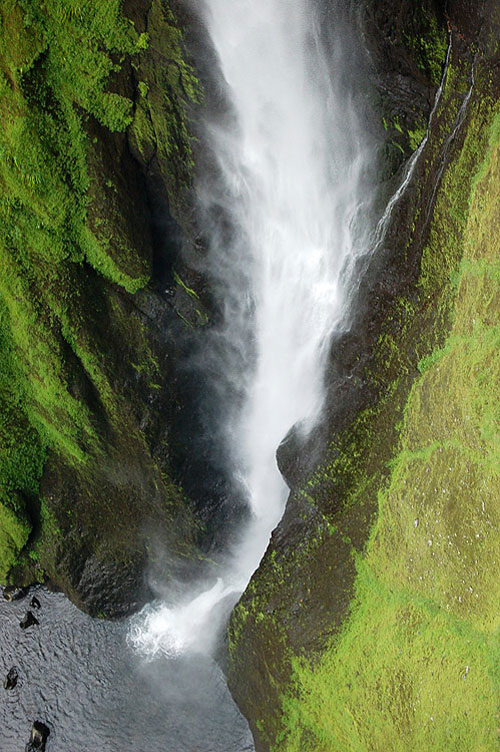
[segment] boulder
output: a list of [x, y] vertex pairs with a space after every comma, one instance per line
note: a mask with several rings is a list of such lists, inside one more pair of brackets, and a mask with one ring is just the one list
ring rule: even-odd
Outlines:
[[23, 598], [26, 594], [26, 589], [21, 587], [13, 586], [5, 586], [3, 589], [3, 596], [7, 601], [11, 602]]
[[11, 690], [15, 688], [18, 682], [18, 678], [19, 678], [17, 669], [13, 666], [9, 671], [5, 678], [4, 683], [4, 689]]
[[20, 625], [21, 629], [26, 629], [32, 626], [40, 624], [39, 622], [31, 611], [27, 611], [25, 617], [21, 620]]
[[50, 729], [43, 723], [39, 721], [35, 721], [32, 727], [30, 741], [25, 748], [25, 752], [44, 752], [47, 739], [50, 733]]

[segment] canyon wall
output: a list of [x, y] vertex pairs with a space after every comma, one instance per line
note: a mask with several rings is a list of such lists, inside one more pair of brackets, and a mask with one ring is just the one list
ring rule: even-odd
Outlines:
[[358, 18], [372, 62], [375, 105], [388, 131], [387, 176], [397, 170], [396, 148], [406, 159], [425, 134], [419, 117], [427, 118], [445, 63], [448, 34], [451, 46], [443, 92], [411, 184], [394, 209], [384, 242], [363, 274], [349, 332], [332, 342], [327, 399], [322, 422], [305, 443], [291, 432], [280, 448], [277, 458], [291, 489], [284, 518], [274, 533], [263, 561], [235, 610], [229, 628], [230, 654], [229, 683], [254, 732], [258, 750], [435, 749], [493, 749], [497, 739], [498, 669], [494, 654], [498, 648], [497, 587], [499, 469], [495, 387], [498, 383], [498, 168], [499, 126], [498, 25], [500, 16], [497, 4], [400, 5], [385, 3], [364, 3]]
[[181, 467], [186, 448], [172, 437], [173, 426], [181, 420], [186, 384], [175, 368], [211, 315], [203, 281], [180, 262], [180, 246], [190, 222], [189, 190], [193, 160], [193, 137], [189, 134], [188, 109], [201, 95], [197, 79], [183, 52], [181, 31], [169, 5], [159, 0], [34, 3], [13, 0], [2, 4], [0, 65], [1, 151], [0, 181], [2, 232], [0, 243], [1, 399], [0, 444], [0, 580], [17, 584], [49, 580], [90, 613], [113, 617], [136, 609], [150, 594], [144, 582], [145, 563], [154, 561], [156, 548], [170, 552], [160, 563], [162, 573], [183, 576], [186, 561], [196, 562], [203, 526], [196, 503], [184, 486]]

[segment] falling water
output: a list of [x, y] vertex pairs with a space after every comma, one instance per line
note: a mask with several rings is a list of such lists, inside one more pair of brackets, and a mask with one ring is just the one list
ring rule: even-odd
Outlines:
[[298, 424], [307, 433], [322, 406], [324, 373], [330, 335], [340, 321], [349, 289], [342, 272], [354, 256], [367, 251], [369, 233], [368, 210], [368, 165], [372, 155], [353, 100], [341, 82], [342, 48], [340, 32], [326, 54], [319, 5], [311, 0], [208, 0], [201, 13], [219, 61], [221, 78], [230, 106], [230, 114], [209, 116], [204, 129], [218, 169], [200, 178], [197, 187], [200, 210], [209, 230], [209, 269], [224, 310], [224, 322], [211, 339], [216, 358], [206, 355], [211, 369], [233, 384], [234, 399], [225, 405], [224, 435], [227, 459], [234, 479], [244, 491], [252, 514], [224, 563], [219, 580], [202, 584], [182, 602], [149, 608], [133, 626], [132, 637], [137, 646], [150, 653], [160, 650], [173, 655], [189, 650], [210, 650], [214, 633], [216, 605], [242, 592], [264, 553], [271, 533], [283, 514], [288, 489], [276, 466], [276, 450], [291, 427]]

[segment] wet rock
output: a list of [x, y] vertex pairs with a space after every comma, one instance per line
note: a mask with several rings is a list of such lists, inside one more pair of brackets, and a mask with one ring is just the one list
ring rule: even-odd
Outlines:
[[13, 586], [7, 586], [3, 588], [3, 596], [7, 601], [11, 602], [23, 598], [26, 594], [26, 589], [21, 587]]
[[33, 596], [30, 602], [30, 606], [35, 609], [39, 609], [42, 607], [41, 606], [40, 602], [36, 596]]
[[46, 746], [46, 742], [50, 732], [49, 728], [43, 723], [39, 721], [35, 721], [32, 727], [30, 741], [25, 748], [25, 752], [44, 752]]
[[20, 625], [21, 629], [26, 629], [32, 626], [38, 625], [39, 622], [31, 611], [27, 611], [25, 617], [21, 620]]
[[12, 690], [17, 686], [19, 676], [16, 668], [12, 667], [5, 678], [4, 683], [4, 689], [8, 690]]

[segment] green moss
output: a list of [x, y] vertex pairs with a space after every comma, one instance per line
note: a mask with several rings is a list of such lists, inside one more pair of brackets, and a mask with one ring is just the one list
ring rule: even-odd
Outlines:
[[177, 272], [174, 271], [174, 279], [177, 285], [178, 285], [190, 296], [195, 299], [199, 300], [198, 294], [191, 288], [186, 285]]
[[142, 97], [147, 97], [148, 91], [149, 91], [149, 87], [145, 82], [141, 81], [140, 81], [138, 85], [138, 89], [141, 96]]
[[414, 151], [418, 148], [425, 137], [426, 133], [426, 128], [425, 126], [408, 132], [410, 148]]
[[[379, 513], [365, 554], [356, 556], [358, 576], [351, 614], [343, 629], [315, 663], [293, 659], [294, 681], [283, 701], [283, 732], [276, 740], [276, 750], [389, 750], [426, 749], [462, 752], [472, 749], [488, 752], [497, 746], [500, 673], [498, 657], [500, 630], [498, 568], [500, 545], [497, 532], [500, 521], [494, 500], [500, 497], [500, 443], [498, 439], [498, 385], [500, 377], [498, 299], [491, 281], [498, 257], [497, 199], [500, 182], [499, 113], [492, 121], [490, 148], [486, 150], [482, 126], [485, 109], [471, 119], [463, 151], [445, 177], [434, 217], [435, 226], [422, 260], [421, 287], [429, 296], [437, 281], [443, 290], [437, 310], [452, 316], [453, 324], [445, 343], [435, 340], [435, 349], [421, 363], [422, 374], [415, 382], [406, 405], [398, 454], [391, 463], [391, 479], [378, 492]], [[476, 165], [473, 189], [466, 211], [457, 211], [467, 183], [462, 173], [483, 147], [489, 157]], [[457, 244], [458, 233], [446, 233], [457, 221], [465, 226], [464, 244]], [[451, 284], [451, 272], [461, 251], [464, 255], [456, 285]], [[436, 238], [448, 241], [438, 249]]]
[[0, 179], [2, 234], [0, 245], [0, 295], [3, 301], [2, 329], [10, 342], [11, 371], [17, 380], [18, 407], [38, 434], [38, 453], [43, 456], [44, 447], [52, 446], [81, 462], [84, 442], [94, 434], [86, 408], [68, 392], [69, 373], [64, 341], [57, 335], [68, 326], [68, 309], [78, 306], [78, 292], [72, 267], [86, 257], [101, 272], [132, 290], [145, 282], [145, 277], [130, 281], [101, 247], [87, 243], [86, 209], [88, 184], [86, 118], [90, 113], [112, 130], [122, 130], [131, 120], [132, 101], [106, 90], [110, 74], [120, 67], [111, 59], [116, 52], [134, 54], [140, 49], [137, 36], [130, 24], [120, 15], [120, 2], [91, 2], [84, 7], [75, 2], [28, 3], [11, 0], [3, 4], [0, 16], [1, 29], [0, 66], [5, 84], [0, 107], [2, 118], [0, 133]]
[[131, 256], [136, 268], [136, 274], [132, 276], [123, 268], [123, 262], [118, 258], [114, 258], [107, 239], [111, 237], [112, 222], [109, 227], [99, 234], [101, 238], [100, 242], [88, 229], [84, 228], [80, 241], [81, 245], [85, 252], [86, 259], [97, 271], [110, 280], [120, 285], [132, 294], [146, 286], [150, 277], [148, 266], [142, 259], [134, 255], [134, 249], [121, 247], [121, 251]]
[[403, 752], [417, 749], [466, 751], [471, 749], [488, 752], [495, 747], [497, 736], [496, 720], [497, 698], [489, 672], [494, 643], [461, 622], [451, 619], [433, 606], [413, 599], [403, 592], [394, 593], [382, 587], [367, 574], [360, 573], [358, 584], [359, 607], [336, 649], [326, 654], [313, 671], [307, 663], [295, 659], [296, 697], [284, 702], [289, 734], [278, 743], [277, 749], [298, 752], [305, 750], [363, 750]]
[[129, 132], [131, 144], [146, 162], [157, 159], [169, 191], [172, 206], [181, 214], [186, 192], [189, 187], [189, 174], [193, 164], [193, 139], [189, 132], [186, 105], [192, 102], [200, 102], [202, 95], [200, 85], [191, 66], [186, 62], [183, 50], [183, 34], [176, 23], [172, 12], [167, 5], [159, 0], [153, 0], [148, 19], [148, 29], [150, 37], [150, 47], [148, 56], [143, 56], [138, 63], [139, 89], [141, 96], [137, 103], [133, 122]]
[[7, 582], [9, 571], [16, 561], [18, 555], [25, 545], [31, 532], [32, 526], [25, 514], [24, 501], [20, 495], [13, 492], [0, 492], [0, 578], [2, 582]]
[[[112, 332], [118, 342], [131, 335], [130, 353], [140, 364], [146, 380], [155, 381], [158, 373], [149, 361], [149, 347], [137, 333], [137, 320], [110, 310], [106, 332], [101, 328], [115, 285], [132, 295], [147, 284], [151, 271], [146, 228], [122, 205], [129, 189], [127, 178], [114, 168], [127, 149], [125, 131], [135, 120], [133, 77], [126, 66], [138, 68], [149, 53], [150, 35], [138, 33], [122, 12], [122, 0], [91, 0], [85, 4], [75, 0], [5, 0], [0, 7], [0, 240], [0, 495], [25, 499], [28, 511], [17, 511], [13, 517], [11, 507], [3, 505], [6, 528], [13, 531], [0, 547], [0, 579], [4, 578], [26, 540], [31, 517], [37, 521], [39, 482], [48, 456], [54, 466], [65, 466], [85, 488], [81, 497], [93, 497], [90, 489], [104, 458], [104, 440], [123, 429], [140, 447], [144, 442], [133, 422], [121, 383], [116, 384], [118, 354], [110, 350]], [[181, 33], [172, 19], [163, 26], [164, 41], [183, 67], [183, 85], [192, 91], [196, 81], [181, 57]], [[185, 112], [179, 104], [171, 121], [170, 143], [181, 137], [188, 141]], [[181, 88], [173, 79], [168, 93], [177, 102]], [[143, 80], [139, 86], [140, 102], [148, 99], [148, 84]], [[41, 514], [41, 527], [48, 526], [48, 517]], [[179, 492], [172, 487], [172, 497], [179, 498]], [[48, 498], [41, 509], [52, 506]]]
[[419, 68], [425, 73], [436, 86], [440, 84], [444, 62], [446, 57], [447, 43], [446, 29], [443, 27], [439, 27], [435, 17], [419, 9], [416, 13], [419, 15], [418, 24], [418, 33], [406, 33], [404, 36], [406, 42], [416, 55]]

